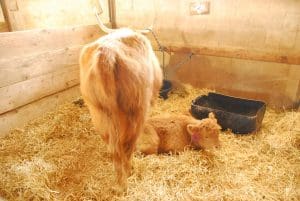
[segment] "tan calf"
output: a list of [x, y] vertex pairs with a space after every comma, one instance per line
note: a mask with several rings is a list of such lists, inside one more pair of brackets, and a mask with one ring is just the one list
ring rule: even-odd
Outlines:
[[182, 115], [177, 116], [161, 117], [157, 117], [149, 119], [146, 123], [146, 126], [143, 132], [140, 136], [137, 141], [137, 150], [145, 154], [149, 154], [164, 153], [172, 152], [174, 153], [182, 151], [186, 148], [191, 147], [197, 149], [201, 148], [204, 149], [210, 149], [219, 146], [219, 134], [221, 127], [217, 124], [217, 120], [211, 112], [208, 118], [201, 120], [197, 120], [190, 116]]

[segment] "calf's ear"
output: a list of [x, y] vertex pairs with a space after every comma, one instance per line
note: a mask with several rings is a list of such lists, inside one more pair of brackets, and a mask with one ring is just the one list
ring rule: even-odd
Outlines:
[[215, 119], [215, 116], [213, 112], [211, 112], [208, 114], [208, 118], [213, 119]]
[[214, 113], [210, 112], [208, 116], [208, 118], [212, 120], [216, 123], [217, 123], [217, 119], [215, 117]]
[[199, 132], [199, 127], [198, 129], [197, 125], [192, 124], [188, 124], [187, 127], [187, 131], [190, 135], [194, 135], [192, 134]]

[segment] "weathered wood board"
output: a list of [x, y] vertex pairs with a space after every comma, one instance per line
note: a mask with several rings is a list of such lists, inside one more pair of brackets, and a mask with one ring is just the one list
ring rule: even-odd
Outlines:
[[26, 56], [18, 57], [14, 59], [4, 59], [0, 60], [0, 87], [4, 87], [20, 82], [34, 78], [41, 75], [46, 74], [57, 71], [70, 66], [78, 65], [79, 52], [82, 47], [81, 45], [78, 46], [48, 51], [40, 53], [33, 54]]
[[79, 65], [78, 63], [80, 51], [83, 45], [97, 39], [102, 33], [96, 25], [88, 25], [86, 26], [80, 26], [56, 29], [44, 29], [23, 31], [4, 33], [0, 33], [0, 130], [0, 136], [4, 136], [10, 129], [22, 125], [28, 121], [54, 108], [58, 105], [65, 101], [69, 101], [80, 94], [78, 89], [79, 81]]
[[0, 60], [5, 59], [14, 59], [16, 58], [43, 52], [51, 51], [85, 44], [89, 42], [98, 38], [101, 33], [97, 25], [87, 25], [83, 26], [70, 27], [54, 29], [41, 29], [31, 30], [12, 32], [8, 32], [0, 33]]

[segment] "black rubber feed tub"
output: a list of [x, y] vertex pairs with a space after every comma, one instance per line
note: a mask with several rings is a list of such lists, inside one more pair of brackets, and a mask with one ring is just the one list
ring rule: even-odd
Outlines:
[[161, 87], [159, 95], [160, 95], [159, 97], [164, 99], [165, 100], [168, 98], [168, 94], [172, 88], [172, 85], [171, 81], [167, 80], [163, 80], [163, 86]]
[[207, 118], [209, 113], [213, 112], [222, 128], [222, 130], [231, 129], [233, 133], [240, 134], [246, 134], [255, 132], [259, 130], [265, 113], [266, 108], [266, 104], [264, 102], [260, 101], [238, 98], [215, 93], [209, 93], [208, 95], [200, 96], [192, 101], [191, 110], [192, 115], [196, 118], [199, 119]]

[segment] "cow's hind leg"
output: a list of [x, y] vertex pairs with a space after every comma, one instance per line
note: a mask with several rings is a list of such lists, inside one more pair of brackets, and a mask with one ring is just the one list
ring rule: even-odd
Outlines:
[[132, 135], [132, 138], [123, 145], [124, 147], [124, 151], [126, 159], [124, 162], [124, 169], [128, 177], [131, 176], [132, 172], [132, 157], [134, 152], [136, 148], [136, 144], [138, 133], [134, 133], [136, 134]]
[[126, 158], [124, 154], [124, 152], [120, 151], [121, 152], [117, 151], [119, 152], [114, 152], [112, 156], [113, 156], [113, 163], [116, 174], [116, 178], [117, 186], [113, 189], [117, 192], [115, 193], [122, 193], [126, 192], [127, 188], [127, 177], [128, 177], [126, 172], [124, 168], [124, 166]]
[[130, 175], [131, 175], [132, 171], [132, 166], [131, 164], [133, 153], [135, 149], [135, 141], [137, 140], [133, 139], [135, 140], [130, 140], [125, 143], [121, 145], [121, 149], [113, 154], [113, 161], [116, 173], [117, 173], [117, 181], [118, 187], [117, 187], [119, 192], [125, 192], [127, 189], [127, 180]]
[[132, 162], [132, 157], [135, 147], [134, 149], [135, 143], [131, 142], [130, 142], [124, 146], [124, 154], [125, 158], [123, 166], [124, 171], [127, 176], [127, 177], [131, 176], [132, 172], [132, 167], [131, 160]]
[[117, 115], [113, 117], [111, 127], [110, 125], [109, 147], [112, 152], [113, 162], [117, 177], [118, 191], [127, 191], [127, 179], [131, 174], [131, 160], [133, 153], [135, 149], [136, 141], [139, 134], [144, 123], [143, 113], [137, 115], [135, 114], [130, 114], [123, 112], [118, 111], [112, 114]]
[[136, 148], [136, 143], [138, 138], [142, 131], [142, 129], [144, 126], [144, 118], [135, 118], [137, 119], [133, 122], [132, 120], [129, 124], [126, 125], [131, 125], [126, 129], [126, 133], [128, 137], [124, 140], [124, 144], [123, 145], [126, 157], [126, 159], [124, 162], [124, 168], [128, 176], [129, 177], [132, 173], [132, 157], [134, 152]]
[[127, 189], [127, 179], [129, 175], [128, 174], [127, 168], [130, 163], [128, 160], [127, 154], [126, 153], [126, 149], [124, 145], [125, 129], [126, 131], [126, 124], [120, 124], [119, 126], [112, 135], [111, 134], [109, 139], [110, 141], [110, 145], [109, 150], [111, 151], [113, 159], [113, 163], [116, 174], [116, 178], [117, 186], [113, 189], [118, 193], [122, 193], [126, 191]]

